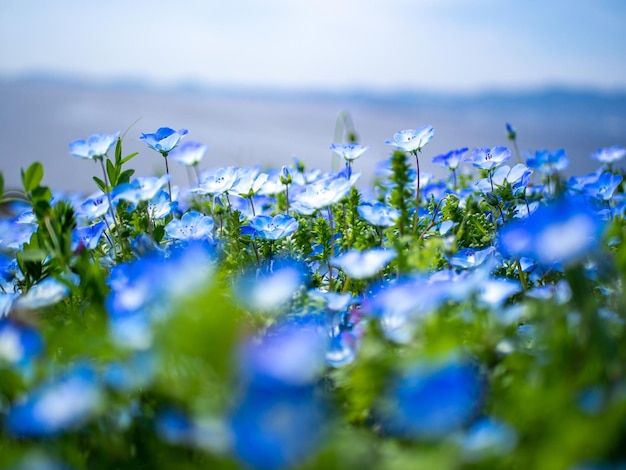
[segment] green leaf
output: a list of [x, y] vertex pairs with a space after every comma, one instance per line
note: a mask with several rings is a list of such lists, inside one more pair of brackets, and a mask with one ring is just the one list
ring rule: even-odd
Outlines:
[[122, 142], [121, 138], [118, 137], [116, 144], [115, 154], [115, 158], [116, 166], [120, 166], [122, 162]]
[[120, 163], [123, 164], [129, 161], [135, 157], [139, 154], [139, 152], [135, 152], [123, 158]]
[[25, 192], [29, 193], [34, 189], [39, 186], [43, 178], [44, 171], [42, 163], [37, 162], [32, 163], [25, 172], [22, 169], [22, 179]]
[[107, 159], [106, 162], [106, 171], [108, 175], [109, 179], [109, 181], [112, 187], [116, 186], [118, 174], [117, 173], [117, 168], [113, 165], [111, 161]]
[[128, 183], [130, 179], [131, 176], [135, 173], [135, 169], [130, 169], [123, 171], [119, 176], [117, 183], [118, 184]]
[[106, 189], [105, 183], [99, 178], [95, 176], [92, 176], [93, 179], [97, 185], [103, 192], [107, 192]]

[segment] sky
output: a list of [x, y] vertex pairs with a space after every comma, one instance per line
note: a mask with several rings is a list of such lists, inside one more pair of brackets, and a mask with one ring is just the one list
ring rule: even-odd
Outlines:
[[279, 89], [351, 90], [467, 92], [528, 89], [556, 86], [626, 91], [626, 0], [197, 0], [165, 1], [153, 0], [0, 0], [0, 77], [15, 78], [25, 75], [48, 74], [100, 81], [135, 80], [155, 86], [172, 86], [180, 82]]

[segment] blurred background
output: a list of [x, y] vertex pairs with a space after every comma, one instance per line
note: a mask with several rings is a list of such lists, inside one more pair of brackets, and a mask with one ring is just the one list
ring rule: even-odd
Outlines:
[[[300, 157], [309, 167], [340, 168], [327, 147], [341, 137], [337, 124], [344, 112], [349, 112], [361, 143], [372, 146], [355, 164], [355, 171], [364, 171], [363, 182], [370, 181], [377, 163], [391, 153], [383, 141], [399, 130], [433, 124], [436, 137], [423, 151], [426, 169], [441, 175], [443, 170], [428, 164], [433, 156], [460, 147], [508, 145], [505, 123], [510, 122], [517, 130], [521, 151], [565, 148], [572, 163], [568, 172], [578, 174], [591, 171], [598, 165], [588, 155], [600, 147], [626, 144], [626, 3], [622, 0], [371, 0], [183, 0], [175, 3], [162, 1], [0, 0], [0, 168], [9, 187], [20, 186], [20, 170], [36, 160], [45, 163], [45, 183], [55, 189], [90, 191], [97, 189], [90, 177], [100, 172], [93, 162], [79, 160], [69, 155], [68, 142], [96, 133], [125, 132], [125, 153], [142, 152], [132, 163], [139, 176], [163, 173], [163, 159], [137, 139], [142, 132], [153, 132], [159, 127], [189, 128], [187, 139], [200, 141], [210, 146], [201, 168], [224, 165], [280, 166]], [[175, 184], [187, 184], [186, 169], [171, 167]]]

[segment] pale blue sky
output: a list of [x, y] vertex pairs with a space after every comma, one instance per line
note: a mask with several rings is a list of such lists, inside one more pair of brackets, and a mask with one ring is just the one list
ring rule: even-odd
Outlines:
[[337, 89], [368, 88], [382, 90], [452, 91], [456, 92], [543, 87], [556, 85], [626, 90], [626, 0], [219, 0], [163, 2], [156, 0], [0, 0], [0, 76], [14, 77], [25, 73], [42, 72], [99, 79], [131, 78], [167, 86], [182, 80], [211, 84], [293, 88]]

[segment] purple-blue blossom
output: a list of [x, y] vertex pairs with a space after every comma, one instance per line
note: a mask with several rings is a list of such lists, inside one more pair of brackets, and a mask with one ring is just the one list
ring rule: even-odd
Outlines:
[[555, 151], [541, 150], [536, 151], [535, 154], [527, 159], [527, 163], [528, 167], [535, 169], [540, 173], [546, 175], [550, 175], [563, 170], [569, 166], [569, 160], [564, 149], [560, 149]]
[[626, 156], [626, 149], [622, 146], [611, 146], [613, 147], [602, 148], [591, 154], [591, 158], [603, 163], [611, 164], [622, 159]]
[[166, 238], [172, 240], [183, 241], [206, 240], [212, 241], [213, 235], [214, 223], [212, 218], [204, 215], [196, 211], [189, 211], [180, 219], [172, 219], [165, 227]]
[[432, 162], [450, 169], [451, 170], [456, 170], [458, 167], [468, 149], [469, 148], [465, 147], [464, 148], [453, 150], [445, 154], [439, 155], [433, 157]]

